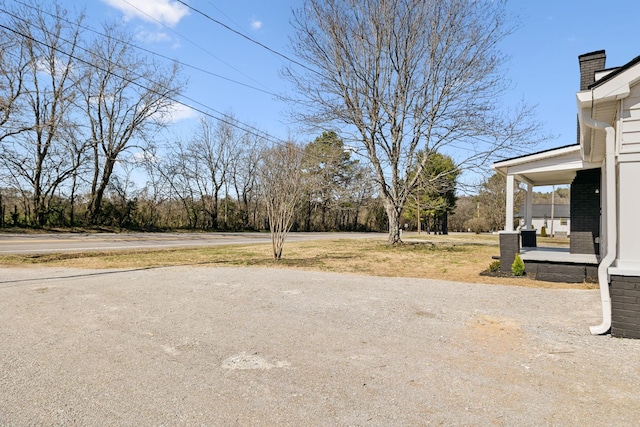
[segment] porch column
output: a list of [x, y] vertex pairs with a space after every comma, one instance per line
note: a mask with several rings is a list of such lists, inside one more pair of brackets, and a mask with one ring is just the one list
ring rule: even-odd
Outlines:
[[533, 193], [533, 184], [527, 184], [527, 188], [525, 206], [525, 228], [530, 230], [533, 229], [532, 222], [532, 215]]
[[506, 216], [505, 231], [510, 232], [514, 231], [513, 227], [514, 217], [514, 189], [515, 179], [513, 175], [507, 174], [506, 179]]

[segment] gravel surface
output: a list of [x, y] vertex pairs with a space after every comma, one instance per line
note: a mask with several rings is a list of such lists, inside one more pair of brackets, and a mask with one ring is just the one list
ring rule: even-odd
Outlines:
[[399, 278], [378, 278], [272, 269], [176, 267], [129, 271], [92, 271], [68, 269], [0, 269], [0, 426], [70, 425], [97, 426], [179, 425], [234, 426], [384, 426], [445, 425], [498, 426], [583, 425], [637, 425], [640, 414], [640, 341], [590, 336], [587, 326], [601, 322], [598, 291], [540, 289]]

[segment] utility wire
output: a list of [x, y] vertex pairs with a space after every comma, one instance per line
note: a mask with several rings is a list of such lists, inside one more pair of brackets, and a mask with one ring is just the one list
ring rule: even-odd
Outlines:
[[191, 10], [199, 14], [230, 31], [239, 36], [288, 61], [301, 67], [313, 73], [320, 74], [319, 72], [292, 58], [271, 48], [260, 42], [252, 38], [247, 35], [232, 28], [224, 23], [197, 9], [181, 0], [175, 0], [182, 4]]
[[[113, 71], [107, 70], [95, 64], [69, 53], [61, 49], [16, 30], [0, 24], [0, 28], [3, 28], [25, 38], [94, 68], [108, 74], [176, 103], [204, 115], [260, 138], [264, 139], [272, 144], [282, 146], [287, 144], [287, 141], [274, 137], [269, 134], [246, 123], [230, 117], [230, 116], [185, 95], [179, 95], [194, 104], [199, 105], [220, 115], [220, 117], [195, 106], [160, 93], [159, 92], [133, 80], [123, 77]], [[137, 76], [152, 83], [157, 83], [140, 75]], [[319, 160], [323, 160], [321, 156], [310, 155]], [[296, 145], [296, 149], [304, 154], [304, 149], [298, 148]], [[7, 12], [16, 19], [25, 20]], [[88, 53], [88, 49], [78, 46], [81, 49]], [[71, 42], [60, 37], [61, 40], [69, 43]], [[106, 58], [101, 59], [106, 60]]]
[[[219, 8], [212, 2], [210, 0], [206, 0], [207, 2], [223, 16], [226, 18], [236, 26], [239, 30], [239, 31], [243, 32], [241, 26], [227, 15]], [[247, 34], [245, 31], [244, 34]]]
[[[200, 108], [195, 107], [187, 103], [160, 93], [159, 92], [133, 80], [123, 77], [109, 70], [103, 68], [99, 66], [40, 40], [4, 25], [0, 23], [0, 28], [10, 31], [24, 38], [32, 41], [73, 59], [83, 63], [103, 72], [111, 75], [145, 90], [160, 96], [173, 102], [191, 109], [204, 115], [244, 131], [257, 137], [262, 138], [274, 144], [285, 144], [285, 142], [279, 139], [275, 139], [266, 133], [247, 124], [239, 121], [232, 121], [229, 116], [203, 104], [191, 98], [181, 95], [181, 97], [204, 107], [221, 115], [222, 117], [217, 116]], [[238, 125], [239, 122], [243, 126]]]
[[186, 37], [182, 35], [173, 29], [145, 12], [136, 6], [132, 4], [127, 0], [122, 0], [122, 1], [146, 16], [150, 19], [157, 23], [198, 48], [221, 62], [244, 76], [255, 83], [261, 86], [267, 90], [270, 90], [266, 86], [254, 79], [248, 75], [227, 62], [217, 56], [208, 50]]
[[[174, 62], [180, 65], [212, 76], [217, 78], [264, 93], [276, 97], [280, 96], [274, 93], [224, 76], [184, 62], [161, 54], [137, 45], [133, 43], [107, 35], [90, 27], [72, 22], [63, 17], [59, 17], [47, 11], [34, 7], [38, 11], [65, 22], [79, 27], [85, 30], [106, 38], [113, 40], [149, 54]], [[0, 8], [1, 11], [10, 15], [18, 19], [23, 19], [16, 16], [4, 9]], [[14, 2], [26, 7], [32, 7], [18, 0], [13, 0]]]

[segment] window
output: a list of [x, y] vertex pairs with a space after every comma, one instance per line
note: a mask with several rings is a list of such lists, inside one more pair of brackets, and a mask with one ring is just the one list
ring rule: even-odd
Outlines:
[[566, 218], [561, 218], [560, 221], [560, 225], [566, 226], [568, 223], [568, 219]]

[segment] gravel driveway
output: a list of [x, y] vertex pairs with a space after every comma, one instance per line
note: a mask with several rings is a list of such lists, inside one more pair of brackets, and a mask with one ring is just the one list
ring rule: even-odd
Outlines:
[[164, 425], [169, 426], [293, 426], [536, 425], [637, 425], [640, 414], [640, 341], [590, 336], [587, 326], [601, 322], [598, 291], [537, 289], [398, 278], [379, 278], [271, 269], [174, 267], [131, 271], [87, 271], [67, 269], [0, 269], [0, 425], [17, 426], [51, 425], [114, 426]]

